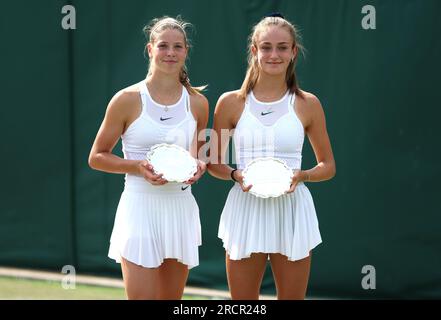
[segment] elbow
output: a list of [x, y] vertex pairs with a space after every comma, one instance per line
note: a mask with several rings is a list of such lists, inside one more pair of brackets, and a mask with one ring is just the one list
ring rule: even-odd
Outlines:
[[336, 174], [336, 167], [335, 162], [333, 162], [330, 169], [330, 179], [334, 178]]
[[91, 153], [89, 156], [88, 160], [88, 164], [91, 169], [95, 169], [96, 171], [97, 167], [97, 159], [96, 155]]

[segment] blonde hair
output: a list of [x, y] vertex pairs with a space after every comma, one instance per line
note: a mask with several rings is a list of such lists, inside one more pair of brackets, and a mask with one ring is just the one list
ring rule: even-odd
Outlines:
[[[165, 30], [177, 30], [183, 34], [184, 38], [184, 43], [187, 49], [190, 49], [191, 45], [188, 39], [186, 30], [192, 26], [190, 23], [186, 22], [179, 16], [176, 19], [166, 16], [154, 19], [147, 25], [143, 29], [144, 34], [148, 42], [149, 43], [153, 44], [156, 40], [159, 34]], [[185, 87], [190, 94], [196, 94], [202, 92], [207, 86], [194, 87], [191, 85], [187, 70], [185, 63], [180, 72], [179, 76], [179, 80], [181, 84]], [[151, 73], [151, 66], [149, 62], [148, 75], [152, 74]]]
[[257, 49], [257, 41], [260, 33], [272, 26], [277, 26], [286, 29], [291, 35], [293, 42], [293, 48], [297, 47], [297, 53], [293, 60], [289, 64], [286, 73], [286, 83], [290, 92], [302, 97], [304, 97], [299, 87], [295, 71], [295, 67], [297, 60], [298, 54], [304, 52], [304, 48], [299, 42], [300, 36], [295, 26], [284, 18], [280, 17], [265, 17], [253, 27], [253, 30], [249, 38], [248, 49], [248, 66], [245, 78], [239, 92], [240, 97], [244, 99], [254, 87], [258, 79], [260, 70], [258, 65], [257, 60], [253, 54], [252, 49], [253, 45]]

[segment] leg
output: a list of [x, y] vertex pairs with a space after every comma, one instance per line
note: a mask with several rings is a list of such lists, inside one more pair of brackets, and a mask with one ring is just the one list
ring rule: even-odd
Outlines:
[[158, 268], [146, 268], [135, 264], [123, 258], [122, 257], [121, 265], [126, 293], [128, 300], [146, 300], [157, 299], [158, 277], [159, 272]]
[[277, 292], [277, 298], [280, 300], [303, 300], [305, 297], [309, 278], [311, 258], [311, 252], [310, 255], [302, 260], [294, 261], [289, 261], [286, 256], [279, 254], [270, 254], [271, 266], [275, 280]]
[[175, 259], [164, 259], [163, 264], [159, 268], [159, 294], [158, 298], [162, 300], [177, 300], [182, 299], [182, 297], [187, 279], [189, 271], [188, 266], [179, 262]]
[[263, 253], [253, 253], [250, 258], [238, 260], [231, 260], [228, 254], [226, 254], [226, 264], [228, 283], [232, 299], [235, 300], [258, 300], [259, 298], [260, 288], [266, 265], [268, 255]]

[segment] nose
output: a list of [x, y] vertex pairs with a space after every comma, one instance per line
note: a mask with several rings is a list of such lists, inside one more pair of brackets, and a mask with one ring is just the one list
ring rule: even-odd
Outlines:
[[277, 49], [275, 48], [271, 50], [270, 57], [271, 59], [275, 58], [279, 58], [278, 57]]

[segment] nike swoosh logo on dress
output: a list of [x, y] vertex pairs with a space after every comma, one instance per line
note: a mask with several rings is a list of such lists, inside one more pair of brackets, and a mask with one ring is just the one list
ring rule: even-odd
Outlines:
[[174, 118], [172, 117], [164, 118], [160, 117], [160, 121], [164, 121]]
[[188, 185], [184, 187], [183, 185], [181, 188], [182, 192], [183, 191], [187, 189], [190, 185]]
[[271, 111], [267, 112], [261, 112], [261, 116], [264, 116], [272, 113], [275, 111]]

